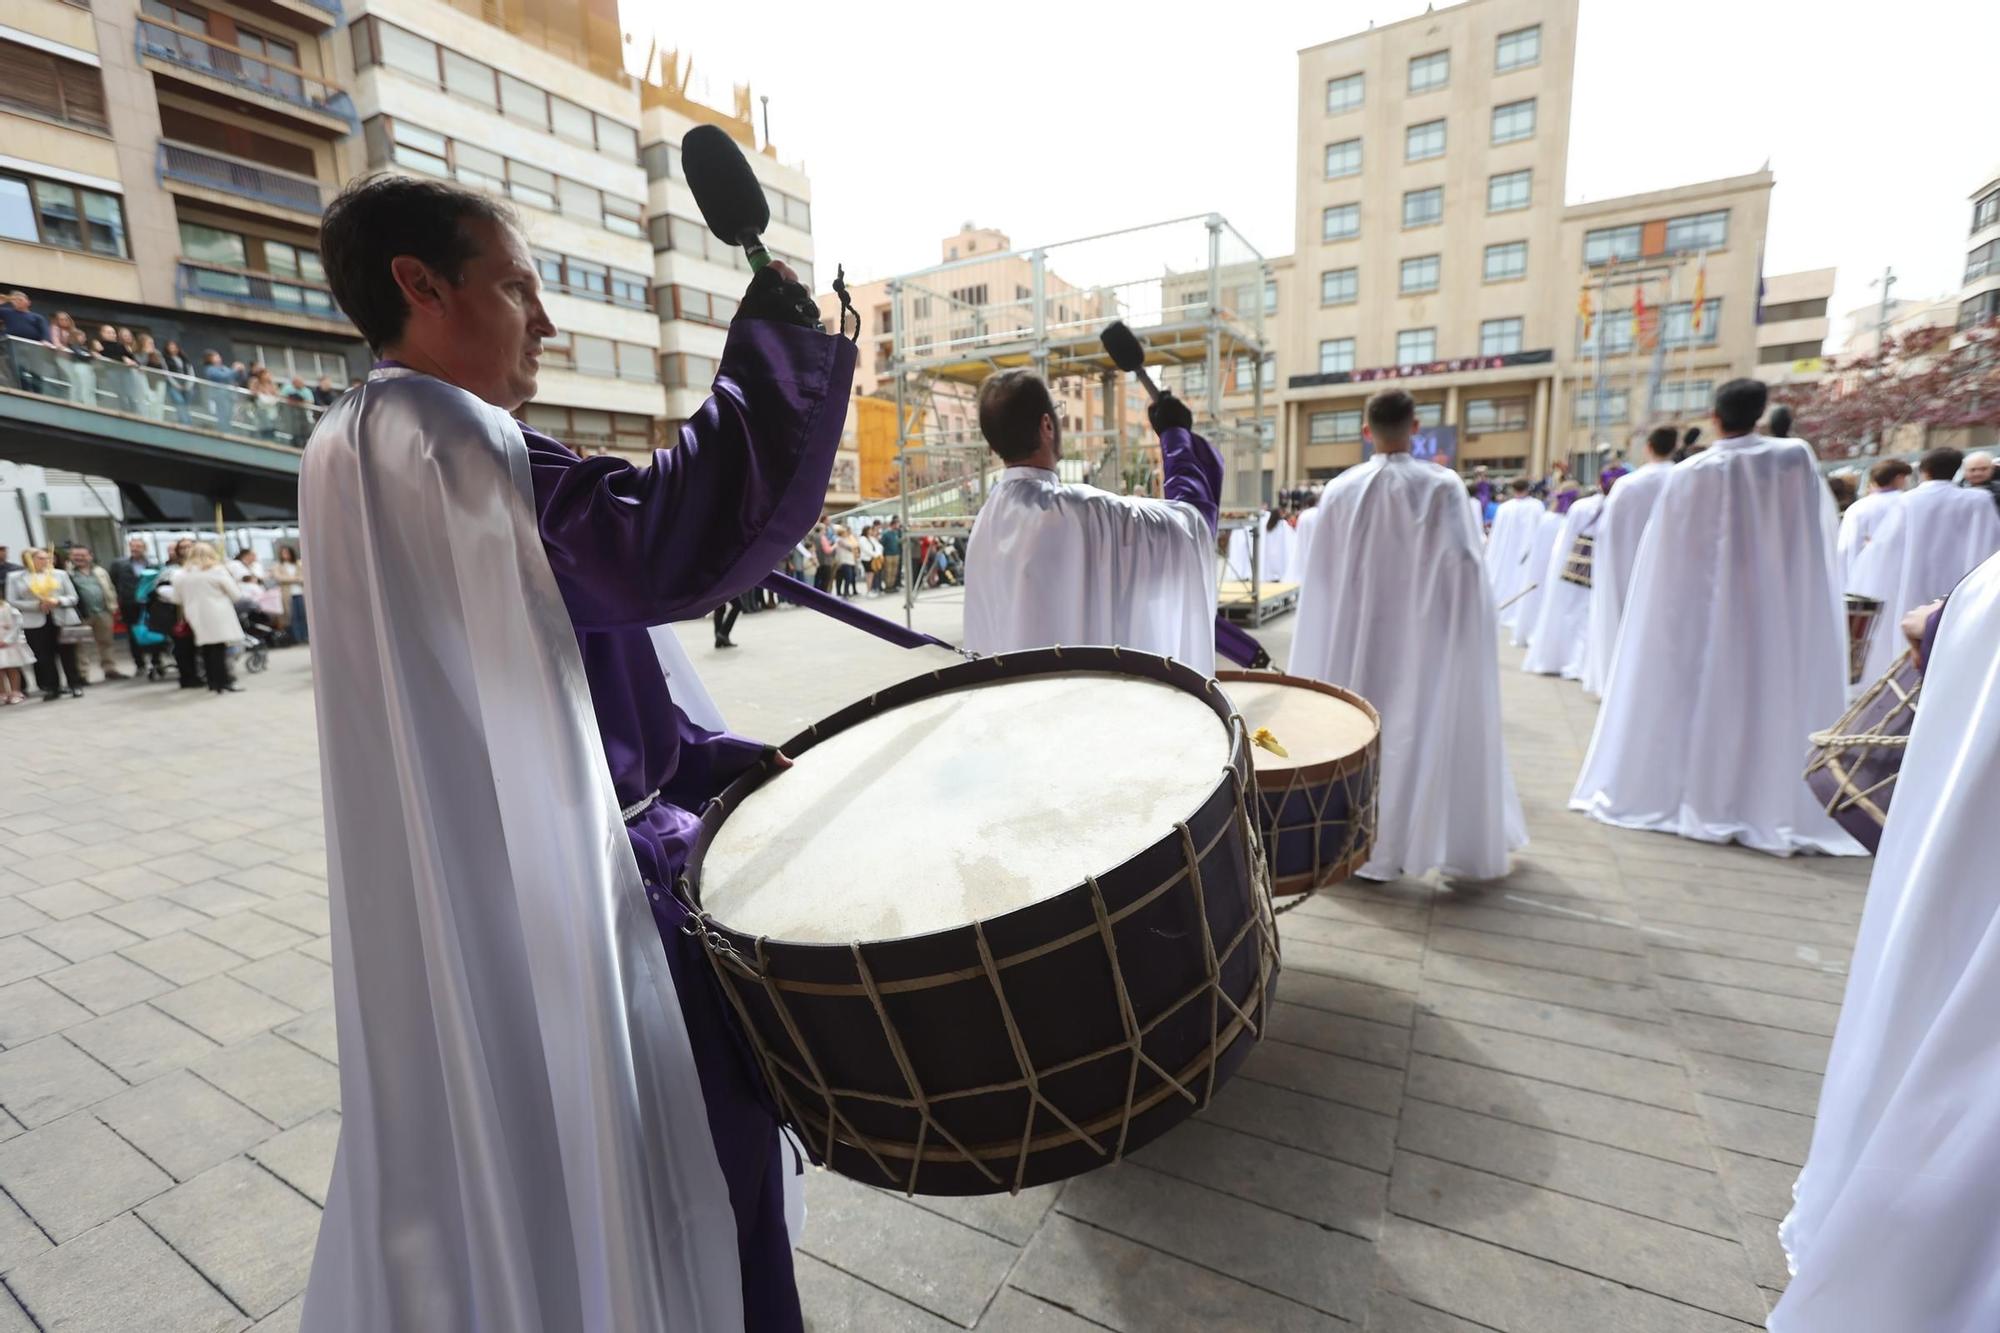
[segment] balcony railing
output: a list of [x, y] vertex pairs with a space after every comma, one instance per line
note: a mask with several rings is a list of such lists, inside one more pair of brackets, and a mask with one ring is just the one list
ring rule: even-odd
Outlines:
[[279, 63], [172, 25], [141, 16], [136, 22], [136, 48], [140, 57], [152, 57], [218, 80], [251, 94], [266, 97], [344, 121], [352, 132], [359, 132], [350, 97], [342, 89], [296, 67]]
[[318, 214], [324, 205], [320, 184], [315, 179], [196, 147], [162, 140], [159, 145], [157, 162], [158, 178], [199, 186], [298, 211]]
[[183, 259], [178, 264], [177, 293], [181, 299], [204, 299], [333, 321], [344, 321], [327, 286], [319, 283], [202, 261]]
[[306, 4], [330, 14], [337, 18], [342, 16], [344, 12], [341, 0], [303, 0]]
[[235, 437], [302, 446], [325, 407], [307, 400], [237, 387], [233, 381], [217, 384], [196, 374], [185, 376], [94, 356], [79, 358], [67, 350], [10, 336], [4, 340], [4, 358], [0, 358], [0, 386], [64, 401], [102, 413], [116, 414]]

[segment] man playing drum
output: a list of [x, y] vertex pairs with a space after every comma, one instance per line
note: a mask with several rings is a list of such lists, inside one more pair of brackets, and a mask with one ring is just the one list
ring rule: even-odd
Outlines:
[[1149, 420], [1159, 435], [1164, 467], [1163, 499], [1117, 495], [1091, 486], [1063, 483], [1055, 469], [1062, 456], [1060, 419], [1046, 384], [1028, 371], [998, 373], [983, 384], [978, 398], [979, 425], [990, 447], [1007, 465], [975, 522], [966, 553], [965, 648], [984, 655], [1049, 646], [1110, 645], [1164, 655], [1213, 676], [1217, 592], [1214, 547], [1222, 466], [1215, 448], [1192, 431], [1193, 417], [1183, 402], [1166, 393], [1149, 407]]
[[534, 396], [542, 341], [554, 335], [527, 244], [503, 204], [441, 182], [380, 176], [353, 185], [325, 211], [320, 245], [336, 300], [383, 360], [323, 417], [305, 454], [300, 510], [316, 573], [309, 588], [327, 825], [343, 1126], [301, 1327], [309, 1333], [424, 1328], [438, 1333], [802, 1328], [784, 1218], [780, 1144], [766, 1096], [726, 1024], [716, 978], [667, 891], [692, 843], [695, 807], [767, 752], [760, 745], [698, 725], [679, 670], [671, 692], [648, 627], [703, 614], [762, 580], [819, 516], [855, 361], [851, 343], [819, 332], [810, 298], [782, 264], [755, 275], [730, 330], [712, 399], [644, 469], [612, 456], [581, 457], [509, 417]]

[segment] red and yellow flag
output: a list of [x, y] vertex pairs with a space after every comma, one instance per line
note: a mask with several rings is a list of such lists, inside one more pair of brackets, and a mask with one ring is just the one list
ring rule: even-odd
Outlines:
[[1633, 321], [1633, 338], [1635, 346], [1643, 350], [1651, 345], [1653, 311], [1644, 303], [1643, 286], [1635, 287], [1631, 316]]
[[1580, 291], [1579, 301], [1577, 309], [1578, 316], [1582, 323], [1582, 337], [1587, 340], [1591, 335], [1594, 313], [1594, 309], [1590, 294], [1589, 288], [1586, 284]]
[[1704, 317], [1706, 270], [1705, 254], [1699, 262], [1693, 297], [1692, 320], [1692, 330], [1697, 333], [1702, 332]]

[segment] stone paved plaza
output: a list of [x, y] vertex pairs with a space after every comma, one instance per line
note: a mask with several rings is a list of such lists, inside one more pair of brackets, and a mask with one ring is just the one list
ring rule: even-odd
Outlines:
[[[1469, 890], [1424, 883], [1338, 887], [1283, 918], [1283, 972], [1269, 1036], [1207, 1111], [1117, 1167], [1008, 1199], [910, 1200], [814, 1171], [798, 1272], [814, 1330], [1292, 1331], [1364, 1328], [1381, 1333], [1714, 1333], [1758, 1327], [1786, 1277], [1775, 1231], [1803, 1155], [1870, 862], [1787, 860], [1603, 828], [1562, 809], [1595, 712], [1573, 684], [1523, 676], [1503, 651], [1505, 732], [1535, 841], [1506, 883]], [[293, 649], [231, 699], [130, 683], [0, 714], [0, 1332], [293, 1330], [338, 1128], [324, 856], [308, 660]], [[801, 611], [745, 616], [728, 655], [695, 626], [685, 638], [736, 729], [771, 739], [935, 658], [890, 649]], [[947, 597], [923, 608], [919, 624], [955, 638], [958, 607]], [[1285, 624], [1262, 632], [1282, 659]]]

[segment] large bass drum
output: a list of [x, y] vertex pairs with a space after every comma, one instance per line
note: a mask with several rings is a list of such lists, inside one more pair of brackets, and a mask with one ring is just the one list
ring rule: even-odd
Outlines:
[[1832, 728], [1810, 735], [1812, 750], [1804, 780], [1831, 817], [1872, 853], [1878, 849], [1921, 694], [1922, 677], [1912, 654], [1906, 651], [1886, 674], [1861, 693]]
[[1279, 962], [1247, 735], [1218, 685], [1165, 658], [1106, 648], [1040, 650], [978, 660], [905, 681], [840, 711], [783, 746], [794, 767], [746, 774], [709, 807], [680, 888], [783, 1116], [824, 1165], [862, 1181], [929, 1195], [1016, 1191], [1118, 1160], [1206, 1104], [1262, 1033]]

